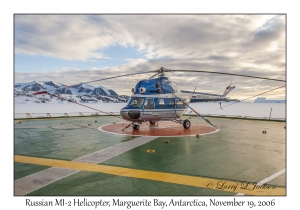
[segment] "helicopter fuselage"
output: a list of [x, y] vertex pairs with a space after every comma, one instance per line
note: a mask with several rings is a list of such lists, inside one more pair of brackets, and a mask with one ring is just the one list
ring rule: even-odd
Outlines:
[[[147, 121], [173, 120], [183, 115], [187, 108], [182, 101], [176, 98], [171, 94], [163, 94], [159, 95], [133, 95], [130, 99], [128, 104], [122, 109], [121, 109], [120, 113], [123, 119], [134, 122]], [[189, 102], [188, 94], [178, 94], [175, 96], [185, 98], [185, 102]]]
[[136, 87], [132, 89], [133, 94], [125, 107], [121, 109], [120, 113], [123, 119], [134, 122], [152, 121], [169, 120], [173, 120], [183, 115], [187, 108], [182, 100], [183, 100], [188, 104], [192, 95], [190, 94], [181, 93], [180, 89], [166, 77], [162, 77], [154, 79], [143, 80], [137, 83]]

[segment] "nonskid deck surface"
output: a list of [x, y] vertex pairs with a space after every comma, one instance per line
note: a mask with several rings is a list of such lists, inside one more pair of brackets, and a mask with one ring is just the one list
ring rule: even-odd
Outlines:
[[[147, 128], [152, 131], [159, 128], [166, 136], [133, 136], [131, 126], [126, 136], [100, 131], [99, 128], [108, 125], [120, 125], [125, 126], [129, 123], [115, 118], [114, 117], [102, 117], [36, 120], [23, 120], [15, 124], [14, 139], [14, 195], [157, 195], [284, 195], [286, 183], [285, 173], [286, 159], [285, 123], [245, 120], [211, 119], [220, 131], [206, 135], [192, 135], [170, 137], [163, 128], [171, 129], [172, 125], [182, 127], [177, 129], [184, 129], [180, 124], [159, 122], [155, 127], [145, 124], [140, 131]], [[198, 132], [200, 127], [207, 128], [212, 128], [199, 118], [191, 118], [191, 122]], [[267, 133], [262, 133], [263, 129]]]

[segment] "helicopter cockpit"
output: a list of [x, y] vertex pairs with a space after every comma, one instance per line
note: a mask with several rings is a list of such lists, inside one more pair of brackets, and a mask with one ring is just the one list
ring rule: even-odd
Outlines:
[[141, 109], [143, 105], [144, 101], [145, 98], [133, 97], [129, 100], [128, 107], [133, 108]]

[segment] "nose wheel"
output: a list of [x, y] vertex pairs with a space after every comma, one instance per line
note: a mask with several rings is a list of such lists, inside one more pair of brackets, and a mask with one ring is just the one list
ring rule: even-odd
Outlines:
[[140, 127], [138, 126], [140, 125], [132, 124], [133, 130], [139, 130]]

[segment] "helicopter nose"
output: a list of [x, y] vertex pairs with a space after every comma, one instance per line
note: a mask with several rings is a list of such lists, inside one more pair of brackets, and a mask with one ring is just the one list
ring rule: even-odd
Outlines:
[[129, 116], [128, 115], [128, 110], [121, 109], [120, 114], [124, 120], [130, 120]]
[[123, 119], [128, 120], [130, 121], [139, 119], [141, 115], [141, 111], [139, 110], [129, 110], [121, 109], [120, 113]]

